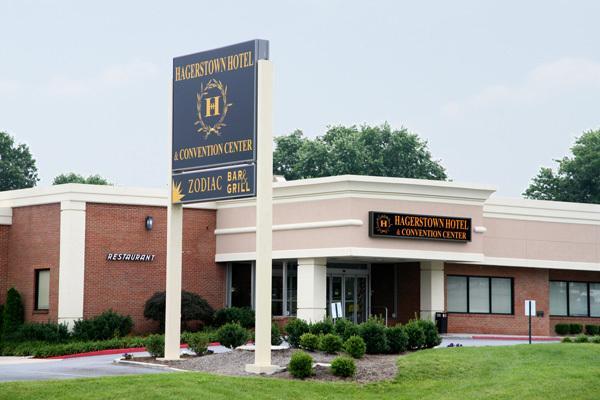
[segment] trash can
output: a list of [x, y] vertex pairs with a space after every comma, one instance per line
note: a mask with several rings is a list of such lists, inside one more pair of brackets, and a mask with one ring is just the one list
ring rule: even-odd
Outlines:
[[448, 318], [447, 313], [443, 312], [436, 312], [435, 315], [435, 320], [437, 329], [440, 334], [446, 334], [447, 332]]

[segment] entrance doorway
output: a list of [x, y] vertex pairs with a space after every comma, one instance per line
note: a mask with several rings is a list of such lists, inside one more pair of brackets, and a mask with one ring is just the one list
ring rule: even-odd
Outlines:
[[343, 316], [351, 321], [358, 323], [365, 322], [368, 316], [369, 304], [369, 292], [368, 271], [366, 266], [363, 268], [350, 267], [348, 268], [328, 268], [327, 279], [327, 314], [329, 317], [331, 310], [331, 303], [341, 303]]

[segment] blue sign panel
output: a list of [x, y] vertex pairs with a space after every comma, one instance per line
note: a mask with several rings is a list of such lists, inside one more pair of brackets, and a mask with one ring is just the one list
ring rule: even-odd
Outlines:
[[268, 59], [268, 40], [255, 40], [230, 46], [175, 58], [173, 62], [173, 112], [172, 169], [176, 172], [196, 170], [221, 166], [256, 162], [256, 154], [257, 60]]
[[189, 203], [248, 197], [255, 197], [255, 164], [250, 165], [232, 166], [216, 169], [210, 169], [187, 173], [174, 174], [172, 188], [172, 203]]

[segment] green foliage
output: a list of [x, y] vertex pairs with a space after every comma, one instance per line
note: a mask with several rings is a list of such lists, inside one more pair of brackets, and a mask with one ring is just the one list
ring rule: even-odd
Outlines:
[[556, 324], [555, 327], [555, 332], [559, 335], [565, 335], [569, 334], [570, 330], [570, 325], [568, 324], [563, 323], [561, 324]]
[[569, 337], [565, 337], [560, 341], [563, 343], [571, 343], [574, 341]]
[[549, 168], [543, 167], [523, 194], [525, 197], [533, 199], [589, 203], [600, 203], [600, 161], [600, 130], [591, 130], [585, 132], [575, 141], [575, 145], [571, 148], [573, 156], [554, 161], [559, 164], [556, 172]]
[[123, 349], [135, 347], [146, 347], [146, 339], [139, 337], [125, 337], [123, 338], [118, 338], [102, 341], [91, 341], [85, 342], [75, 341], [71, 341], [64, 343], [51, 343], [36, 341], [17, 341], [3, 342], [0, 348], [0, 355], [7, 356], [33, 356], [39, 358], [67, 355], [109, 349]]
[[287, 340], [290, 345], [296, 347], [300, 346], [300, 337], [305, 333], [309, 333], [309, 325], [303, 320], [296, 318], [292, 319], [286, 324], [284, 329], [287, 334]]
[[427, 142], [403, 128], [399, 130], [393, 129], [387, 123], [379, 126], [330, 126], [324, 135], [313, 139], [304, 137], [302, 132], [298, 130], [288, 135], [275, 137], [276, 148], [273, 155], [273, 172], [290, 180], [348, 174], [442, 180], [447, 178], [445, 171], [438, 161], [433, 160], [427, 146]]
[[345, 356], [341, 356], [334, 359], [331, 364], [332, 373], [336, 376], [343, 377], [351, 377], [355, 375], [356, 371], [356, 366], [354, 361], [352, 358]]
[[386, 328], [385, 332], [388, 343], [389, 348], [389, 352], [394, 354], [398, 354], [406, 351], [408, 346], [408, 336], [404, 329], [402, 325], [398, 324], [397, 326], [391, 327]]
[[423, 328], [420, 323], [416, 320], [411, 320], [407, 324], [403, 326], [408, 338], [408, 350], [417, 350], [425, 347], [426, 343], [426, 337]]
[[359, 332], [366, 345], [366, 352], [369, 354], [377, 354], [386, 353], [388, 350], [388, 344], [385, 332], [386, 328], [382, 322], [375, 318], [370, 318], [369, 320], [359, 325]]
[[576, 335], [582, 333], [583, 329], [583, 325], [582, 324], [572, 323], [573, 324], [569, 324], [569, 333], [572, 334]]
[[344, 349], [351, 357], [359, 359], [363, 357], [366, 351], [366, 345], [364, 341], [360, 336], [355, 335], [348, 338], [344, 344]]
[[182, 335], [182, 341], [188, 344], [188, 348], [193, 351], [199, 356], [201, 356], [207, 352], [209, 342], [209, 334], [202, 332], [197, 332], [193, 333], [189, 332], [184, 332]]
[[306, 350], [311, 351], [315, 351], [319, 348], [320, 340], [319, 336], [316, 335], [312, 333], [309, 332], [301, 335], [299, 343], [300, 347]]
[[217, 327], [221, 326], [227, 323], [236, 322], [240, 323], [243, 327], [248, 328], [253, 328], [255, 324], [255, 311], [248, 307], [228, 307], [219, 310], [215, 313], [214, 318], [214, 322]]
[[66, 324], [58, 324], [48, 322], [50, 323], [24, 323], [17, 331], [13, 337], [15, 340], [24, 341], [41, 341], [53, 343], [59, 343], [68, 341], [71, 335]]
[[302, 351], [298, 351], [293, 353], [289, 364], [288, 365], [288, 370], [292, 376], [296, 378], [303, 379], [312, 375], [313, 373], [313, 369], [312, 367], [313, 361], [312, 357], [308, 354]]
[[442, 340], [441, 336], [438, 333], [437, 328], [434, 322], [427, 320], [417, 320], [416, 323], [420, 326], [423, 331], [425, 339], [424, 342], [424, 348], [432, 348], [441, 344]]
[[317, 335], [324, 335], [330, 333], [332, 333], [334, 330], [333, 322], [328, 318], [324, 319], [326, 320], [316, 322], [311, 324], [310, 327], [310, 332]]
[[598, 325], [585, 325], [585, 333], [588, 335], [592, 335], [592, 336], [600, 334], [600, 326]]
[[240, 324], [236, 322], [234, 323], [228, 323], [220, 327], [217, 332], [218, 339], [221, 344], [226, 347], [233, 348], [243, 345], [248, 341], [251, 336], [249, 331], [240, 325]]
[[37, 173], [37, 167], [28, 147], [23, 144], [15, 145], [14, 139], [9, 134], [0, 131], [0, 191], [4, 191], [11, 190], [34, 187], [39, 180]]
[[[182, 291], [181, 296], [181, 320], [183, 326], [188, 321], [199, 321], [205, 325], [211, 322], [214, 314], [214, 310], [205, 299], [195, 293]], [[166, 296], [166, 292], [157, 292], [146, 301], [144, 309], [144, 317], [153, 320], [160, 322], [161, 331], [164, 331], [165, 312]]]
[[154, 334], [147, 337], [145, 342], [145, 346], [148, 353], [153, 357], [164, 357], [164, 348], [165, 344], [163, 335], [158, 335]]
[[0, 341], [2, 338], [2, 334], [3, 330], [2, 328], [3, 324], [3, 320], [4, 316], [3, 314], [4, 308], [4, 304], [0, 304]]
[[98, 185], [112, 185], [109, 181], [99, 175], [91, 175], [86, 178], [82, 175], [71, 172], [65, 174], [61, 174], [55, 177], [52, 184], [57, 185], [71, 183], [89, 184]]
[[97, 340], [103, 340], [125, 336], [130, 333], [133, 326], [133, 322], [131, 316], [124, 316], [117, 313], [110, 309], [95, 317], [88, 319], [75, 321], [73, 331], [73, 337], [78, 340], [86, 341]]
[[574, 338], [574, 342], [577, 343], [586, 343], [589, 341], [588, 337], [584, 334], [579, 334]]
[[345, 318], [339, 318], [335, 321], [334, 328], [334, 333], [341, 337], [343, 341], [345, 341], [352, 336], [359, 335], [359, 326]]
[[321, 337], [319, 346], [320, 350], [330, 354], [335, 354], [341, 350], [342, 350], [343, 344], [342, 340], [337, 334], [330, 333]]
[[592, 337], [591, 336], [590, 341], [591, 343], [600, 344], [600, 336], [598, 335], [596, 335]]
[[18, 331], [19, 327], [24, 323], [24, 308], [20, 293], [14, 288], [10, 288], [7, 293], [6, 301], [4, 305], [3, 315], [2, 332], [2, 337], [10, 337], [13, 333]]
[[277, 324], [273, 323], [271, 329], [271, 345], [275, 346], [279, 346], [282, 343], [283, 339], [282, 339], [280, 330]]

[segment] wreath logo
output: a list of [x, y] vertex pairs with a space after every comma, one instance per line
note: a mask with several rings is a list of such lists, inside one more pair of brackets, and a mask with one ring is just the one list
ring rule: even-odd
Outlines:
[[205, 140], [212, 134], [221, 135], [221, 129], [227, 125], [224, 122], [229, 108], [233, 104], [227, 102], [227, 86], [220, 81], [212, 78], [205, 86], [201, 84], [200, 90], [197, 94], [197, 120], [194, 124], [198, 127], [197, 132], [205, 135]]
[[381, 215], [377, 218], [376, 225], [378, 230], [380, 234], [387, 234], [389, 231], [391, 227], [391, 222], [390, 218], [386, 215]]

